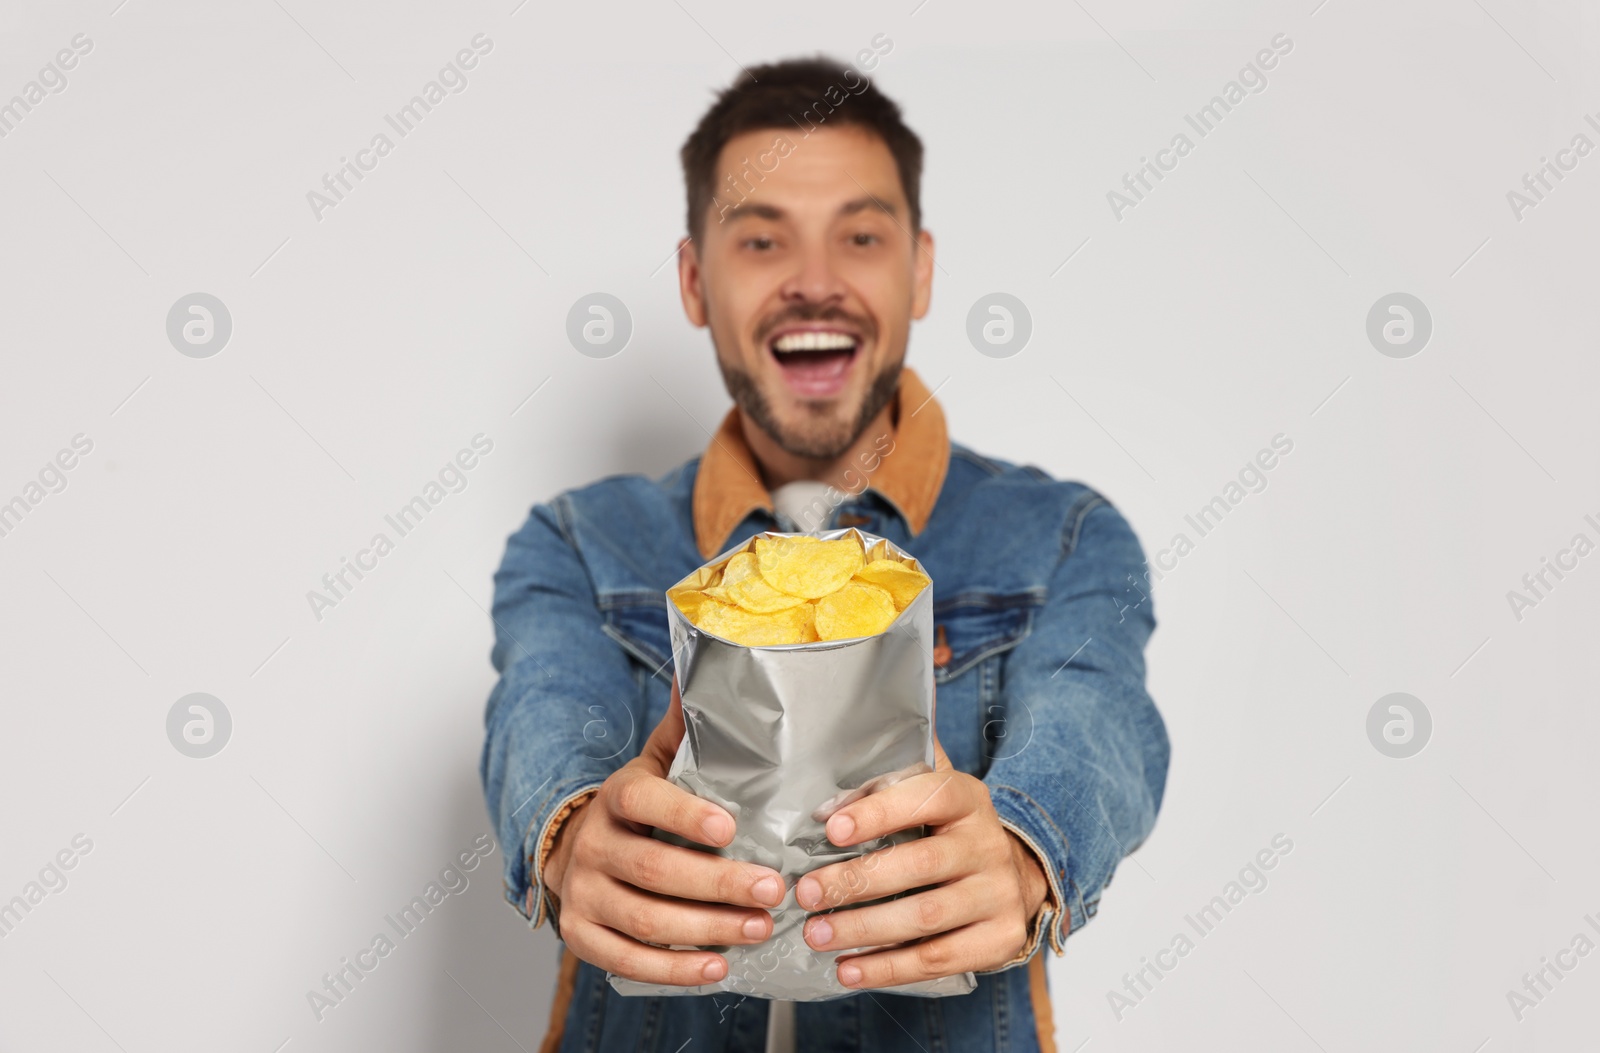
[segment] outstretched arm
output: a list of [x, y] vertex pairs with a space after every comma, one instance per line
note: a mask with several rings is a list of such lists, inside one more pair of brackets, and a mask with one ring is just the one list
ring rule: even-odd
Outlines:
[[537, 928], [546, 915], [545, 887], [540, 869], [559, 820], [639, 751], [646, 737], [643, 691], [624, 652], [605, 636], [593, 588], [570, 534], [567, 506], [560, 500], [536, 506], [523, 526], [509, 538], [506, 553], [496, 574], [492, 614], [496, 636], [491, 659], [500, 676], [487, 701], [485, 744], [479, 766], [490, 814], [505, 852], [505, 895]]
[[1001, 820], [1030, 846], [1042, 862], [1050, 887], [1049, 916], [1039, 919], [1058, 955], [1068, 932], [1078, 930], [1095, 912], [1102, 892], [1120, 860], [1141, 844], [1153, 826], [1164, 791], [1170, 750], [1165, 725], [1145, 687], [1144, 647], [1156, 623], [1146, 590], [1144, 555], [1132, 528], [1115, 508], [1092, 493], [1065, 526], [1061, 557], [1050, 580], [1047, 604], [1036, 614], [1031, 631], [1007, 659], [1004, 690], [1008, 734], [1026, 743], [994, 762], [984, 779]]
[[538, 927], [549, 909], [558, 907], [559, 935], [580, 958], [625, 977], [649, 983], [695, 985], [726, 976], [727, 962], [714, 952], [667, 950], [647, 943], [700, 946], [758, 943], [770, 936], [773, 921], [765, 910], [783, 898], [782, 876], [767, 868], [665, 843], [651, 836], [659, 828], [704, 845], [725, 846], [735, 837], [735, 821], [724, 809], [693, 796], [665, 778], [684, 731], [676, 684], [667, 714], [654, 730], [645, 727], [644, 674], [602, 630], [602, 616], [560, 502], [538, 507], [511, 541], [496, 580], [494, 664], [502, 675], [489, 700], [482, 773], [489, 810], [506, 848], [506, 897]]

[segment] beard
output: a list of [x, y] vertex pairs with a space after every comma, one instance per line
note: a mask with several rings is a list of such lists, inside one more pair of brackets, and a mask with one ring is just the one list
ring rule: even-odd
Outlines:
[[830, 416], [828, 401], [806, 401], [801, 404], [809, 415], [808, 423], [788, 429], [779, 422], [769, 402], [751, 373], [729, 363], [718, 354], [718, 365], [728, 392], [738, 406], [785, 452], [797, 457], [821, 461], [834, 461], [845, 453], [893, 398], [898, 387], [903, 359], [886, 364], [872, 380], [853, 419], [840, 421]]

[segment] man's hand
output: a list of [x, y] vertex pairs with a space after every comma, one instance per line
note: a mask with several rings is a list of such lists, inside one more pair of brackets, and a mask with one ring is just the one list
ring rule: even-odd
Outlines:
[[665, 778], [684, 732], [680, 695], [674, 682], [669, 710], [637, 756], [608, 778], [590, 801], [563, 821], [545, 867], [546, 880], [559, 902], [559, 935], [580, 959], [629, 979], [647, 983], [689, 986], [721, 980], [728, 972], [724, 957], [707, 951], [671, 951], [647, 944], [700, 946], [756, 944], [767, 939], [772, 932], [772, 915], [758, 907], [779, 905], [786, 891], [781, 876], [771, 869], [665, 843], [650, 836], [651, 828], [666, 830], [703, 845], [724, 846], [732, 841], [736, 826], [728, 812], [681, 789]]
[[[955, 770], [936, 741], [936, 771], [911, 777], [848, 805], [829, 818], [826, 828], [830, 842], [845, 847], [926, 824], [929, 835], [809, 873], [796, 886], [798, 902], [807, 910], [830, 911], [808, 919], [804, 938], [814, 950], [890, 947], [839, 959], [838, 978], [845, 986], [859, 988], [887, 987], [1002, 966], [1028, 945], [1031, 922], [1048, 894], [1048, 884], [1034, 853], [1000, 823], [986, 786], [978, 779]], [[925, 886], [937, 886], [889, 902], [860, 908], [832, 910]]]

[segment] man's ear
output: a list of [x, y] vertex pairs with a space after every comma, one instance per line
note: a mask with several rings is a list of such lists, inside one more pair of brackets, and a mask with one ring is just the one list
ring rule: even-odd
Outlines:
[[915, 319], [922, 319], [929, 309], [931, 298], [931, 286], [934, 270], [934, 240], [932, 234], [925, 229], [916, 234], [915, 244], [913, 301], [911, 315]]
[[705, 327], [707, 323], [704, 297], [703, 276], [698, 258], [698, 248], [691, 237], [687, 236], [680, 240], [677, 256], [681, 299], [688, 320], [696, 327]]

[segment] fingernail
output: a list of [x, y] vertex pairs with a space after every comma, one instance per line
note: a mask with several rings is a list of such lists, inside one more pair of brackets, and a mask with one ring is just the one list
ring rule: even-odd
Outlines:
[[839, 966], [838, 973], [840, 982], [847, 986], [854, 986], [860, 982], [862, 978], [861, 970], [855, 965], [846, 963]]
[[822, 896], [822, 890], [819, 882], [810, 877], [803, 877], [796, 887], [796, 898], [800, 905], [807, 909], [813, 909], [820, 905]]
[[842, 845], [850, 839], [855, 830], [855, 824], [852, 818], [844, 813], [836, 816], [829, 822], [829, 837], [835, 844]]
[[706, 963], [702, 971], [704, 978], [709, 981], [721, 980], [725, 972], [725, 963], [719, 958], [714, 958]]
[[766, 932], [766, 922], [762, 917], [752, 916], [744, 922], [742, 929], [744, 936], [749, 939], [754, 940], [762, 938]]
[[813, 918], [810, 924], [806, 939], [814, 947], [819, 949], [832, 941], [834, 934], [830, 923], [824, 918]]
[[712, 844], [720, 845], [731, 839], [733, 832], [733, 824], [725, 815], [715, 814], [702, 821], [702, 829]]
[[784, 894], [784, 887], [781, 879], [775, 876], [768, 876], [760, 879], [752, 887], [752, 893], [758, 901], [772, 905], [776, 905], [781, 902]]

